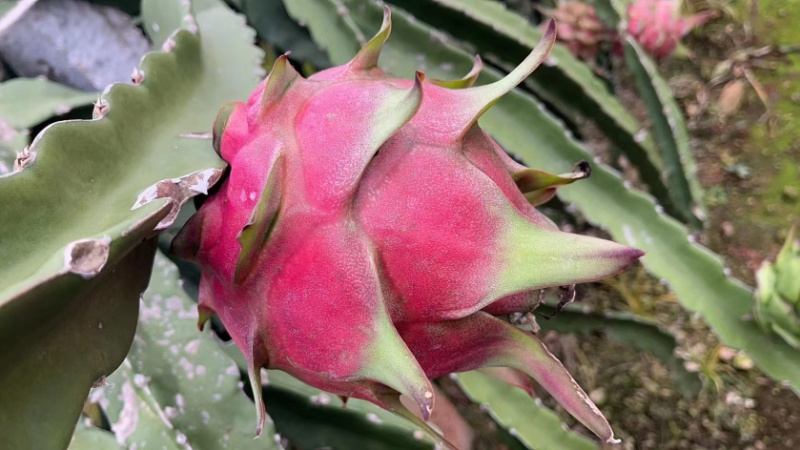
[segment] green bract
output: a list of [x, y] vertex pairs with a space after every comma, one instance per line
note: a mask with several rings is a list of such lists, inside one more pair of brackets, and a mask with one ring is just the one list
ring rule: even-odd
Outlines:
[[756, 294], [755, 315], [756, 320], [765, 330], [774, 332], [795, 348], [800, 349], [800, 241], [796, 237], [796, 225], [790, 232], [783, 246], [774, 263], [765, 262], [756, 274], [758, 286]]

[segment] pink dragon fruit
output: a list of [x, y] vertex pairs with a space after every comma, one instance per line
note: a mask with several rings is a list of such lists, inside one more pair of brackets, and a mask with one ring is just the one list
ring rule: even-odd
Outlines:
[[[522, 371], [548, 390], [568, 411], [606, 442], [614, 439], [609, 424], [559, 362], [537, 338], [492, 315], [530, 309], [535, 300], [532, 290], [600, 279], [619, 272], [643, 255], [640, 251], [604, 240], [561, 232], [533, 206], [552, 197], [555, 188], [585, 175], [555, 176], [516, 165], [476, 123], [480, 114], [533, 71], [548, 53], [555, 40], [554, 22], [530, 56], [504, 79], [490, 85], [470, 87], [480, 71], [480, 61], [465, 79], [453, 81], [428, 80], [419, 72], [414, 81], [390, 77], [375, 65], [392, 26], [388, 9], [381, 30], [349, 63], [303, 78], [282, 55], [265, 81], [243, 102], [230, 103], [223, 108], [215, 124], [214, 145], [232, 169], [218, 192], [207, 200], [174, 241], [174, 252], [201, 265], [200, 324], [216, 313], [246, 357], [253, 387], [260, 389], [260, 368], [281, 369], [309, 384], [342, 396], [365, 399], [426, 426], [398, 401], [402, 393], [415, 401], [427, 421], [435, 403], [430, 378], [483, 367], [504, 366]], [[261, 395], [256, 395], [259, 431], [266, 417]]]
[[627, 30], [629, 34], [633, 36], [646, 52], [658, 59], [663, 59], [669, 56], [676, 48], [679, 41], [694, 28], [705, 22], [710, 17], [706, 13], [683, 17], [679, 16], [679, 3], [675, 0], [637, 0], [628, 7], [628, 23]]
[[567, 47], [574, 56], [585, 61], [593, 62], [596, 58], [602, 43], [610, 38], [610, 33], [598, 18], [594, 6], [579, 0], [563, 0], [558, 2], [557, 8], [550, 13], [557, 22], [557, 40]]

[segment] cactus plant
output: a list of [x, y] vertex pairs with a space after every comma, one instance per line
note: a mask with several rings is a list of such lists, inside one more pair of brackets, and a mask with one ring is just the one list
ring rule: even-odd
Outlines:
[[680, 109], [672, 95], [666, 81], [659, 75], [654, 62], [631, 36], [627, 36], [623, 42], [625, 58], [635, 79], [637, 89], [647, 108], [651, 118], [654, 137], [659, 146], [662, 164], [667, 185], [672, 188], [673, 195], [680, 204], [688, 205], [690, 209], [689, 222], [695, 228], [699, 227], [706, 215], [702, 201], [703, 191], [697, 176], [697, 170], [689, 144], [688, 132]]

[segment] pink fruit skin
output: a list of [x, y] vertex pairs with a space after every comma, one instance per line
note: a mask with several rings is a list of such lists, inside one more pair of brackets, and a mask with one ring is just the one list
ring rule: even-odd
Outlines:
[[460, 311], [477, 305], [478, 300], [489, 294], [488, 282], [497, 268], [495, 239], [503, 219], [501, 210], [492, 207], [502, 200], [502, 191], [491, 189], [491, 181], [458, 152], [421, 142], [411, 150], [402, 147], [409, 133], [416, 133], [413, 118], [411, 123], [388, 142], [373, 163], [373, 168], [363, 180], [363, 189], [374, 194], [357, 199], [358, 221], [378, 248], [386, 281], [403, 303], [392, 308], [393, 320], [438, 320], [451, 309]]
[[[416, 81], [390, 78], [373, 64], [392, 24], [387, 13], [382, 30], [350, 64], [326, 70], [304, 80], [282, 56], [271, 73], [249, 98], [220, 116], [219, 153], [230, 165], [230, 173], [217, 193], [209, 198], [172, 243], [175, 253], [201, 266], [200, 318], [216, 313], [248, 360], [252, 382], [259, 387], [259, 368], [281, 369], [312, 385], [339, 395], [363, 398], [402, 414], [397, 397], [401, 393], [414, 399], [427, 419], [434, 403], [429, 377], [487, 366], [511, 366], [535, 378], [604, 441], [614, 439], [609, 425], [565, 370], [537, 339], [480, 310], [504, 314], [529, 307], [530, 292], [544, 287], [597, 280], [619, 272], [642, 256], [642, 252], [609, 241], [563, 233], [529, 203], [513, 179], [527, 169], [511, 160], [475, 122], [482, 112], [500, 96], [515, 86], [543, 60], [555, 40], [554, 23], [529, 58], [505, 79], [492, 85], [452, 90], [419, 74]], [[256, 395], [263, 423], [263, 406]]]
[[679, 41], [695, 27], [705, 22], [710, 16], [706, 13], [685, 17], [679, 17], [678, 4], [673, 0], [636, 0], [628, 9], [628, 33], [634, 37], [644, 50], [658, 59], [664, 59], [671, 55], [676, 48]]
[[581, 0], [559, 0], [556, 9], [550, 12], [553, 17], [558, 23], [558, 40], [569, 49], [574, 56], [590, 63], [594, 63], [602, 43], [610, 37], [609, 32], [597, 16], [594, 6]]

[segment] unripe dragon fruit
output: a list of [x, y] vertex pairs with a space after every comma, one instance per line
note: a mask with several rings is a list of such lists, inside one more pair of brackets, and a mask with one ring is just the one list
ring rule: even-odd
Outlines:
[[774, 263], [765, 262], [756, 274], [758, 286], [754, 311], [755, 319], [763, 329], [769, 332], [774, 332], [795, 348], [800, 349], [800, 241], [797, 237], [797, 225], [791, 229], [783, 246]]
[[[548, 390], [566, 409], [605, 441], [613, 441], [613, 432], [603, 416], [557, 360], [536, 337], [492, 315], [531, 309], [536, 300], [532, 290], [600, 279], [619, 272], [641, 256], [642, 252], [605, 240], [561, 232], [533, 206], [552, 197], [556, 187], [586, 175], [554, 176], [516, 164], [477, 124], [477, 118], [501, 96], [515, 87], [544, 59], [556, 39], [554, 22], [530, 56], [504, 79], [490, 85], [470, 87], [480, 71], [480, 61], [465, 79], [452, 81], [428, 80], [419, 72], [414, 80], [392, 78], [377, 67], [379, 53], [390, 32], [391, 24], [388, 8], [381, 31], [349, 63], [303, 78], [282, 55], [267, 78], [245, 102], [229, 103], [220, 113], [214, 128], [214, 146], [230, 165], [230, 173], [217, 193], [210, 196], [173, 242], [174, 253], [198, 263], [202, 269], [199, 305], [201, 324], [216, 313], [246, 357], [253, 387], [260, 389], [260, 368], [281, 369], [309, 384], [344, 397], [362, 398], [426, 426], [398, 401], [401, 393], [416, 401], [426, 421], [435, 404], [429, 379], [482, 367], [505, 366], [522, 371]], [[256, 395], [259, 431], [266, 417], [260, 394]]]
[[679, 16], [679, 3], [675, 0], [636, 0], [628, 7], [628, 21], [627, 30], [630, 35], [634, 37], [646, 52], [658, 59], [663, 59], [669, 56], [677, 47], [678, 42], [695, 27], [700, 25], [708, 19], [709, 15], [705, 13], [684, 17]]
[[594, 61], [603, 41], [609, 37], [605, 25], [597, 18], [595, 7], [580, 0], [564, 0], [559, 2], [556, 8], [551, 14], [557, 22], [557, 35], [558, 41], [565, 45], [574, 56], [585, 61]]

